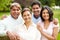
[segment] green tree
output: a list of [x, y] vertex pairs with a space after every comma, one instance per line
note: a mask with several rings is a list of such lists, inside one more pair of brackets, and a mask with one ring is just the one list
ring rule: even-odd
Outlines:
[[60, 6], [60, 0], [55, 0], [55, 4], [58, 6]]
[[12, 1], [13, 0], [0, 0], [0, 11], [8, 11], [9, 10], [9, 6]]
[[45, 5], [50, 6], [54, 6], [55, 4], [55, 0], [38, 0], [41, 1], [42, 4]]
[[37, 1], [39, 0], [14, 0], [14, 2], [17, 2], [21, 4], [23, 8], [24, 7], [29, 7], [30, 6], [32, 2]]

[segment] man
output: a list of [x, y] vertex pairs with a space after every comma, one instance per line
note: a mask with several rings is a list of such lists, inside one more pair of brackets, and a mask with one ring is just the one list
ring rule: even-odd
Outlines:
[[32, 16], [32, 20], [35, 24], [42, 19], [40, 17], [40, 13], [42, 6], [41, 8], [41, 3], [39, 2], [33, 2], [31, 6], [32, 8], [33, 15]]
[[[12, 39], [14, 37], [10, 36], [14, 34], [10, 32], [14, 31], [12, 30], [16, 31], [14, 30], [15, 26], [16, 26], [23, 23], [24, 22], [21, 16], [21, 8], [20, 4], [16, 3], [12, 3], [10, 7], [10, 16], [9, 16], [5, 19], [0, 22], [0, 36], [4, 36], [7, 35], [11, 40], [14, 40]], [[10, 38], [10, 37], [11, 37], [11, 38]]]

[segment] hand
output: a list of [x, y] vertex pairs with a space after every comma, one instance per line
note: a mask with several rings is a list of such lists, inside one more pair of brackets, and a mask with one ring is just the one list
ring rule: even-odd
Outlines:
[[42, 32], [42, 28], [39, 23], [37, 25], [37, 29], [41, 32]]
[[25, 40], [21, 37], [16, 33], [14, 33], [16, 37], [17, 40]]
[[7, 35], [10, 39], [11, 40], [17, 40], [16, 37], [13, 32], [7, 31]]
[[53, 22], [56, 26], [58, 23], [58, 19], [56, 18], [54, 18]]

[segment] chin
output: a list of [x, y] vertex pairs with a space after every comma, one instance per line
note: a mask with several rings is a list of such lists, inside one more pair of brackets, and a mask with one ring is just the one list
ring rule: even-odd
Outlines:
[[18, 17], [14, 18], [17, 19], [18, 19]]
[[26, 20], [25, 22], [31, 22], [27, 20]]

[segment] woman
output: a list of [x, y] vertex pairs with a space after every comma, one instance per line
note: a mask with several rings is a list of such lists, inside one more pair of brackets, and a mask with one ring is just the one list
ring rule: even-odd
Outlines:
[[[25, 21], [24, 24], [19, 25], [18, 27], [18, 31], [17, 32], [20, 37], [24, 40], [40, 40], [41, 35], [39, 31], [37, 29], [36, 25], [33, 23], [31, 18], [32, 16], [31, 12], [29, 8], [24, 8], [22, 12], [22, 17], [24, 20]], [[39, 35], [40, 35], [40, 36], [39, 37]]]
[[51, 9], [47, 6], [43, 7], [40, 14], [42, 21], [38, 22], [37, 27], [39, 31], [40, 31], [42, 35], [41, 40], [56, 40], [58, 32], [58, 26], [54, 25], [53, 21], [52, 23], [53, 19], [53, 13]]

